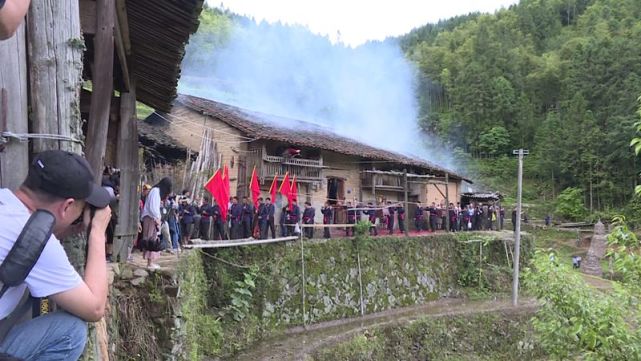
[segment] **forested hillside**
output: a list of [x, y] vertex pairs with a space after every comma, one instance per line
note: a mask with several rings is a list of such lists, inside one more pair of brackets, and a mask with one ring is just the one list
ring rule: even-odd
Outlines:
[[[515, 187], [515, 163], [511, 150], [522, 146], [531, 152], [525, 163], [526, 198], [553, 199], [568, 187], [577, 188], [573, 194], [583, 198], [586, 208], [596, 210], [619, 209], [629, 204], [641, 167], [629, 145], [635, 131], [633, 125], [639, 118], [636, 111], [641, 90], [641, 0], [522, 0], [519, 4], [492, 14], [469, 14], [426, 25], [390, 42], [398, 42], [408, 58], [418, 66], [418, 85], [416, 95], [420, 104], [419, 126], [426, 132], [437, 135], [453, 148], [453, 154], [473, 172], [481, 169], [479, 183], [510, 193]], [[192, 39], [185, 58], [186, 63], [205, 66], [210, 61], [208, 53], [222, 47], [235, 25], [253, 23], [253, 20], [216, 9], [206, 9], [201, 17], [201, 28]], [[292, 31], [301, 32], [301, 27], [292, 27]]]
[[538, 179], [542, 192], [557, 193], [567, 187], [577, 187], [584, 190], [586, 205], [599, 209], [626, 204], [631, 196], [637, 178], [638, 164], [629, 146], [636, 115], [637, 99], [641, 93], [641, 0], [522, 0], [519, 4], [491, 15], [469, 15], [418, 28], [401, 38], [401, 43], [408, 57], [419, 66], [421, 78], [418, 95], [421, 103], [421, 127], [440, 136], [450, 144], [476, 156], [509, 154], [513, 148], [523, 147], [531, 151], [527, 175]]

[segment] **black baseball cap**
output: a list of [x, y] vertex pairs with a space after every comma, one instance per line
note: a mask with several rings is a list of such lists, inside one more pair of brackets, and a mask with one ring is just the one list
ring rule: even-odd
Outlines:
[[85, 158], [77, 154], [70, 152], [58, 150], [50, 150], [39, 153], [35, 156], [29, 170], [28, 178], [31, 182], [33, 187], [52, 195], [62, 198], [82, 199], [91, 205], [98, 208], [103, 208], [109, 205], [111, 198], [110, 194], [102, 187], [95, 183], [95, 177], [90, 165]]

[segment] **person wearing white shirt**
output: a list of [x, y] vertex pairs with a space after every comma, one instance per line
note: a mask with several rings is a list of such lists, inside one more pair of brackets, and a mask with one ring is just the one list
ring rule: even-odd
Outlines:
[[147, 196], [141, 216], [143, 225], [142, 228], [143, 257], [147, 260], [147, 267], [151, 269], [157, 269], [161, 267], [153, 262], [160, 257], [159, 243], [157, 240], [161, 224], [162, 215], [161, 210], [162, 204], [162, 200], [166, 199], [171, 192], [172, 184], [170, 178], [166, 177], [152, 188]]

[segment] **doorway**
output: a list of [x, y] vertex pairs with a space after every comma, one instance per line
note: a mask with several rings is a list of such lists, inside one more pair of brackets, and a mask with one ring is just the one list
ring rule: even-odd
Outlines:
[[344, 191], [345, 193], [345, 181], [344, 179], [332, 177], [333, 178], [328, 178], [327, 183], [327, 199], [329, 204], [334, 205], [340, 200], [344, 200], [345, 196]]

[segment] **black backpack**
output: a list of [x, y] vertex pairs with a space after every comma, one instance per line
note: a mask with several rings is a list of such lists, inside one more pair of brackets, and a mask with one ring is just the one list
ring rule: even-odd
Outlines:
[[[49, 211], [43, 210], [38, 210], [31, 214], [31, 215], [13, 246], [0, 266], [0, 298], [4, 295], [9, 288], [18, 286], [22, 284], [38, 260], [52, 234], [55, 223], [55, 217]], [[13, 325], [17, 322], [30, 316], [31, 308], [31, 303], [27, 291], [16, 308], [5, 318], [0, 321], [0, 341], [4, 338]], [[0, 354], [0, 361], [5, 360], [18, 360], [7, 355]]]

